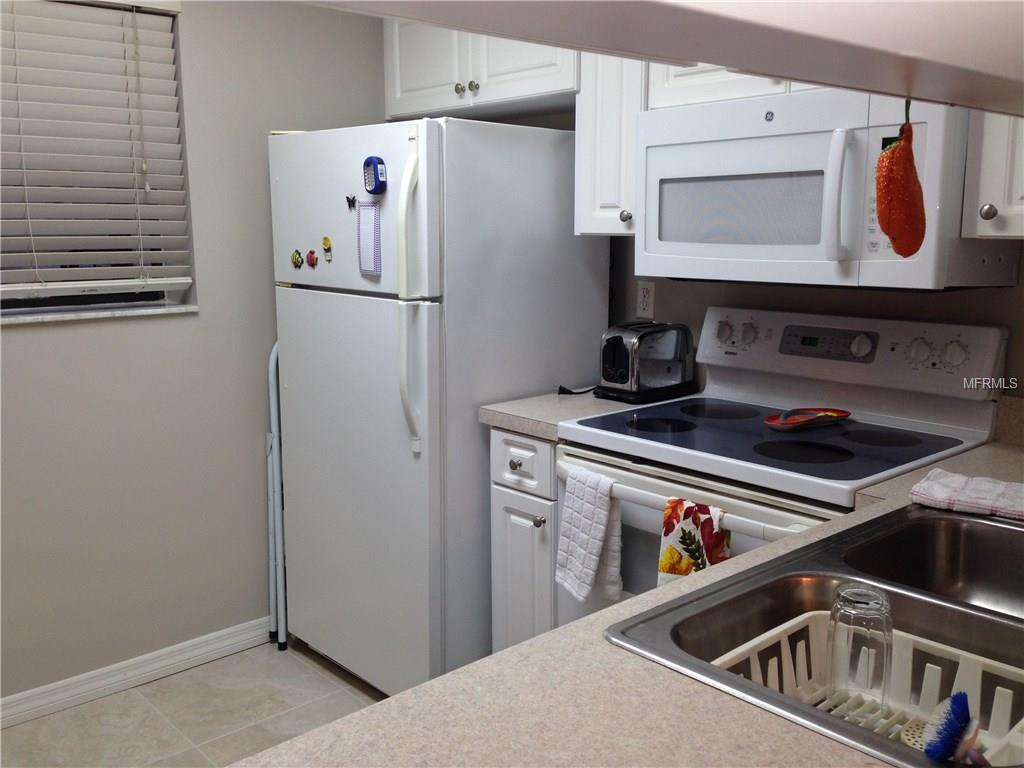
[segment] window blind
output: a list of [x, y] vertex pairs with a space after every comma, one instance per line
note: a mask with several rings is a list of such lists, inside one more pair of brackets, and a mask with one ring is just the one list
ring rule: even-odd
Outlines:
[[38, 0], [1, 0], [2, 61], [2, 166], [0, 170], [0, 309], [4, 315], [144, 305], [176, 305], [192, 301], [193, 272], [180, 113], [173, 17], [150, 12]]

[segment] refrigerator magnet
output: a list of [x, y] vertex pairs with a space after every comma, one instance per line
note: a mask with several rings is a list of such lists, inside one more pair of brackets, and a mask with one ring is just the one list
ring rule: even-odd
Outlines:
[[383, 159], [377, 156], [368, 156], [363, 163], [364, 187], [367, 192], [374, 195], [383, 194], [387, 187], [387, 180], [386, 167]]
[[322, 239], [323, 254], [324, 260], [328, 263], [333, 261], [332, 243], [330, 237], [325, 235]]
[[292, 251], [291, 258], [291, 263], [295, 269], [300, 269], [303, 265], [303, 257], [298, 249]]
[[317, 254], [315, 250], [312, 249], [307, 252], [306, 257], [306, 263], [310, 268], [315, 269], [318, 262], [318, 258]]

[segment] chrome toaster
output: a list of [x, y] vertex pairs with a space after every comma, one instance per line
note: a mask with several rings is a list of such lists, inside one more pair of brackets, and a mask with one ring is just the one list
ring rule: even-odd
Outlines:
[[637, 321], [610, 327], [603, 336], [601, 354], [601, 379], [594, 396], [634, 403], [643, 403], [679, 397], [696, 391], [693, 336], [686, 325]]

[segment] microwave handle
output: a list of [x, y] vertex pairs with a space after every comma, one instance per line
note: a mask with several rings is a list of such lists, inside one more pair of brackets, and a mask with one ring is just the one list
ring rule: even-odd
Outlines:
[[841, 223], [842, 203], [842, 189], [845, 155], [850, 136], [846, 129], [835, 129], [832, 134], [825, 173], [825, 187], [823, 195], [823, 208], [824, 224], [822, 236], [827, 261], [839, 262], [848, 258], [848, 252], [842, 243]]

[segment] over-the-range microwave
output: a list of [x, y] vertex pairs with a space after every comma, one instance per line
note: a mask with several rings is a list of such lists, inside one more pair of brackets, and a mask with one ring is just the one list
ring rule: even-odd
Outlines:
[[875, 204], [875, 166], [881, 150], [897, 136], [905, 115], [903, 99], [835, 89], [818, 89], [795, 93], [641, 112], [638, 125], [636, 275], [699, 279], [923, 289], [1016, 284], [1021, 242], [960, 238], [969, 109], [919, 102], [912, 103], [913, 147], [926, 210], [926, 235], [919, 251], [907, 259], [896, 254], [878, 225]]

